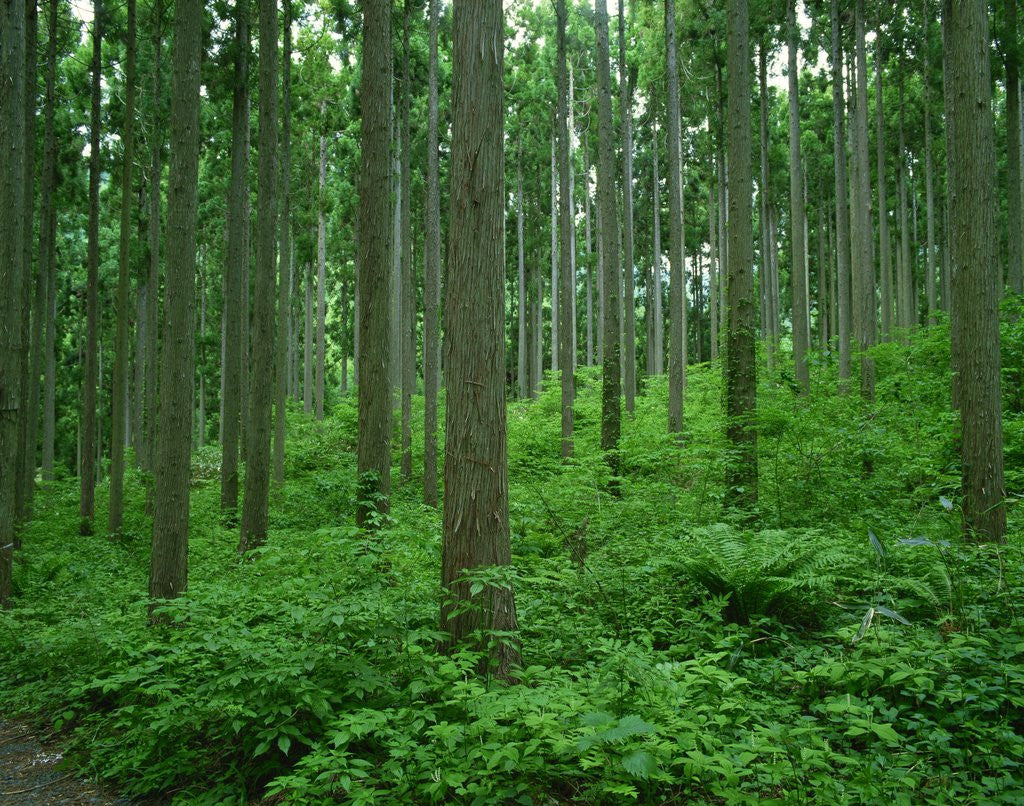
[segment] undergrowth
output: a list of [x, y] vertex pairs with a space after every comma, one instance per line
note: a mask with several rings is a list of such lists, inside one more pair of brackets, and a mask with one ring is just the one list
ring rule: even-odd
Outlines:
[[[560, 462], [557, 385], [551, 381], [539, 400], [509, 403], [510, 526], [524, 665], [517, 686], [480, 676], [475, 653], [437, 654], [441, 514], [420, 504], [420, 484], [396, 481], [391, 516], [382, 531], [368, 535], [355, 528], [355, 401], [342, 397], [322, 424], [290, 410], [286, 484], [272, 491], [269, 543], [242, 561], [235, 555], [236, 536], [219, 522], [216, 449], [205, 449], [194, 458], [189, 595], [167, 605], [164, 624], [149, 628], [145, 619], [149, 540], [142, 478], [129, 477], [125, 534], [115, 539], [78, 537], [76, 488], [64, 482], [43, 486], [17, 558], [14, 607], [0, 614], [0, 708], [33, 719], [63, 741], [74, 763], [131, 797], [188, 803], [545, 803], [1020, 802], [1024, 793], [1024, 636], [1018, 602], [1022, 601], [1021, 507], [1024, 422], [1010, 390], [1005, 418], [1010, 543], [1002, 548], [966, 546], [959, 538], [955, 417], [948, 409], [948, 334], [939, 326], [902, 345], [877, 347], [878, 403], [868, 409], [854, 396], [837, 396], [829, 356], [813, 355], [813, 394], [798, 401], [784, 370], [762, 377], [759, 388], [760, 502], [755, 525], [723, 509], [723, 442], [718, 365], [690, 368], [683, 440], [665, 434], [666, 381], [651, 378], [623, 426], [620, 495], [607, 495], [608, 470], [599, 453], [599, 377], [580, 369], [575, 459]], [[422, 434], [414, 435], [414, 456], [422, 457]]]

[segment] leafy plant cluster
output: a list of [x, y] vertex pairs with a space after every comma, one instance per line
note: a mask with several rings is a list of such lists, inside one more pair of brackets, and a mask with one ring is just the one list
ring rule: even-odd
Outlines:
[[[291, 411], [287, 483], [271, 494], [271, 541], [245, 560], [236, 557], [236, 535], [220, 523], [216, 457], [202, 451], [194, 458], [190, 591], [166, 608], [166, 623], [147, 627], [144, 596], [149, 544], [144, 478], [130, 477], [127, 528], [119, 539], [77, 537], [76, 488], [59, 481], [42, 492], [15, 571], [16, 607], [0, 613], [0, 708], [32, 718], [66, 743], [73, 761], [129, 796], [189, 803], [239, 803], [266, 796], [273, 802], [423, 803], [818, 802], [1019, 802], [1024, 792], [1024, 634], [1017, 604], [1023, 597], [1020, 505], [1010, 503], [1011, 542], [997, 549], [965, 545], [959, 538], [954, 417], [947, 412], [948, 342], [930, 330], [907, 345], [878, 347], [879, 402], [873, 408], [830, 392], [835, 380], [828, 356], [816, 357], [813, 396], [797, 405], [783, 375], [763, 376], [759, 392], [762, 469], [758, 524], [737, 520], [721, 506], [724, 447], [717, 366], [690, 372], [684, 439], [665, 436], [665, 381], [651, 378], [624, 428], [619, 496], [607, 494], [608, 470], [598, 451], [599, 391], [593, 371], [581, 370], [576, 458], [565, 466], [558, 455], [556, 385], [534, 402], [510, 404], [509, 423], [513, 572], [525, 666], [513, 686], [480, 674], [482, 656], [472, 648], [439, 654], [440, 514], [419, 504], [419, 484], [398, 485], [383, 529], [370, 535], [355, 528], [354, 406], [343, 398], [322, 424]], [[1024, 452], [1022, 417], [1007, 404], [1007, 460]]]

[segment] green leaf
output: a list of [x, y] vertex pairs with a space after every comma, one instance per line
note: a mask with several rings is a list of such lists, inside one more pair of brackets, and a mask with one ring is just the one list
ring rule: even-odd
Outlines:
[[895, 743], [900, 743], [903, 739], [888, 723], [872, 723], [871, 728], [874, 733], [880, 738], [888, 742]]
[[291, 744], [291, 738], [286, 735], [280, 735], [277, 740], [277, 744], [282, 753], [286, 755], [288, 754]]
[[652, 755], [646, 751], [642, 750], [637, 750], [621, 758], [621, 763], [624, 769], [631, 775], [635, 777], [646, 779], [658, 772], [658, 766], [656, 761]]

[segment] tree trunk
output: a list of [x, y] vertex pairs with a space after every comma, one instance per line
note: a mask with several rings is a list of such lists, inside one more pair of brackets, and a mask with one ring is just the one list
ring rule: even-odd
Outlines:
[[754, 419], [756, 415], [756, 370], [755, 353], [757, 305], [752, 274], [753, 252], [752, 248], [750, 86], [749, 44], [749, 13], [747, 0], [727, 0], [728, 35], [728, 122], [730, 134], [728, 142], [729, 180], [727, 233], [728, 241], [728, 264], [727, 301], [728, 317], [725, 389], [728, 438], [734, 451], [726, 469], [727, 501], [737, 509], [752, 509], [757, 503], [757, 446]]
[[551, 340], [551, 361], [550, 366], [553, 372], [559, 370], [558, 353], [559, 309], [558, 302], [559, 274], [558, 239], [558, 174], [556, 160], [556, 140], [555, 133], [556, 125], [552, 131], [551, 168]]
[[831, 0], [831, 14], [832, 48], [831, 52], [832, 74], [835, 182], [836, 261], [837, 279], [837, 322], [839, 357], [839, 391], [846, 391], [851, 373], [850, 334], [851, 305], [850, 294], [850, 248], [849, 213], [847, 207], [847, 176], [846, 165], [845, 106], [843, 90], [843, 55], [839, 14], [839, 0]]
[[679, 434], [683, 428], [683, 390], [685, 382], [686, 294], [684, 259], [684, 235], [682, 203], [682, 170], [680, 128], [680, 107], [675, 20], [675, 0], [665, 0], [665, 15], [667, 92], [667, 131], [669, 210], [669, 255], [670, 275], [669, 284], [670, 332], [668, 423], [668, 433]]
[[886, 180], [885, 135], [885, 124], [882, 85], [882, 75], [884, 63], [884, 56], [881, 40], [882, 34], [880, 30], [876, 35], [876, 162], [878, 189], [879, 230], [879, 254], [881, 301], [881, 331], [883, 340], [891, 340], [894, 325], [893, 310], [893, 280], [890, 256], [890, 244], [888, 224], [888, 201]]
[[[438, 0], [428, 0], [429, 22], [428, 111], [427, 153], [427, 184], [424, 283], [424, 329], [423, 333], [424, 375], [424, 502], [427, 506], [438, 507], [437, 474], [437, 405], [440, 358], [439, 323], [441, 248], [440, 223], [438, 103]], [[522, 388], [522, 353], [523, 347], [521, 294], [522, 290], [521, 227], [520, 225], [519, 270], [520, 286], [519, 329], [519, 371], [520, 397], [524, 396]]]
[[787, 7], [789, 138], [790, 164], [790, 211], [792, 334], [795, 378], [801, 394], [808, 395], [810, 390], [809, 371], [807, 363], [808, 339], [808, 291], [806, 279], [805, 206], [803, 168], [801, 157], [799, 108], [799, 88], [797, 66], [797, 52], [799, 45], [799, 33], [796, 22], [796, 0], [788, 0]]
[[717, 214], [715, 207], [716, 195], [713, 184], [709, 177], [708, 188], [709, 251], [709, 298], [708, 313], [710, 332], [710, 359], [713, 361], [718, 359], [718, 344], [719, 338], [718, 317], [717, 313], [719, 305], [718, 294], [718, 276], [721, 271], [718, 255]]
[[[441, 628], [450, 632], [449, 647], [455, 647], [477, 630], [505, 634], [489, 647], [489, 672], [508, 680], [520, 662], [518, 643], [507, 635], [518, 629], [514, 597], [510, 583], [486, 584], [478, 594], [464, 576], [476, 569], [510, 564], [506, 427], [504, 388], [504, 285], [503, 33], [504, 17], [500, 0], [455, 0], [453, 31], [451, 231], [446, 298], [446, 342], [447, 400], [446, 455], [455, 459], [444, 463], [445, 495], [443, 511], [442, 586], [447, 590], [441, 609]], [[468, 601], [480, 606], [468, 609], [458, 605]]]
[[523, 190], [522, 169], [520, 164], [517, 168], [517, 218], [518, 278], [518, 355], [517, 372], [519, 397], [524, 399], [528, 396], [529, 377], [527, 347], [527, 299], [528, 291], [526, 281], [524, 247]]
[[[569, 165], [570, 159], [568, 116], [569, 81], [566, 60], [566, 15], [565, 0], [557, 0], [556, 10], [557, 20], [557, 68], [558, 98], [557, 125], [559, 189], [560, 271], [561, 284], [557, 292], [560, 296], [561, 308], [563, 312], [571, 311], [571, 301], [574, 294], [574, 275], [571, 269], [572, 231], [573, 226], [572, 215]], [[561, 369], [561, 449], [563, 461], [573, 455], [574, 404], [575, 390], [573, 343], [573, 327], [562, 327], [558, 347]], [[551, 294], [557, 294], [554, 286]]]
[[[160, 317], [160, 246], [161, 224], [162, 149], [164, 135], [162, 109], [162, 72], [161, 68], [163, 11], [162, 0], [157, 0], [154, 15], [156, 19], [153, 35], [154, 58], [153, 93], [153, 118], [152, 123], [147, 233], [148, 251], [148, 272], [147, 285], [150, 290], [147, 299], [147, 320], [151, 324], [147, 335], [145, 377], [145, 442], [143, 467], [152, 474], [156, 465], [159, 368], [158, 360]], [[150, 484], [147, 490], [146, 508], [148, 514], [152, 514], [153, 490]], [[248, 141], [244, 147], [247, 154]]]
[[602, 404], [601, 446], [615, 478], [619, 472], [618, 447], [621, 423], [620, 399], [621, 385], [619, 345], [619, 303], [618, 294], [620, 273], [619, 264], [620, 255], [616, 204], [611, 97], [608, 20], [606, 0], [595, 0], [595, 21], [597, 44], [597, 57], [599, 148], [597, 190], [601, 220], [599, 226], [602, 248], [604, 298], [603, 311]]
[[241, 386], [248, 381], [242, 374], [242, 354], [244, 349], [242, 322], [249, 315], [242, 305], [244, 284], [248, 284], [248, 257], [245, 231], [248, 227], [244, 200], [248, 194], [248, 158], [247, 133], [249, 125], [248, 78], [249, 27], [248, 20], [248, 0], [235, 0], [234, 64], [231, 173], [227, 217], [227, 231], [226, 296], [224, 302], [225, 329], [223, 422], [222, 427], [221, 510], [227, 525], [234, 526], [238, 504], [238, 471]]
[[988, 4], [982, 0], [944, 0], [945, 103], [949, 143], [948, 155], [953, 295], [952, 326], [953, 366], [961, 424], [962, 500], [964, 533], [971, 540], [1005, 542], [1006, 521], [1000, 384], [999, 297], [1000, 274], [995, 268], [995, 192], [996, 178], [989, 53]]
[[876, 295], [872, 252], [870, 175], [868, 159], [867, 110], [867, 74], [865, 44], [864, 0], [856, 0], [855, 9], [856, 80], [856, 144], [857, 150], [858, 236], [858, 270], [861, 281], [861, 292], [858, 296], [861, 313], [860, 319], [861, 327], [859, 335], [860, 348], [863, 353], [861, 357], [861, 396], [868, 401], [874, 401], [875, 379], [874, 359], [865, 352], [875, 344], [877, 337]]
[[636, 342], [634, 259], [633, 252], [633, 200], [632, 196], [633, 176], [633, 148], [631, 94], [629, 84], [626, 48], [624, 0], [619, 0], [618, 6], [620, 115], [622, 128], [623, 170], [623, 259], [624, 295], [623, 308], [625, 316], [623, 326], [625, 336], [623, 370], [623, 380], [626, 412], [633, 412], [635, 404], [636, 384]]
[[769, 182], [770, 170], [768, 144], [767, 48], [762, 38], [759, 44], [759, 121], [760, 143], [759, 226], [761, 254], [761, 295], [763, 299], [762, 332], [767, 344], [767, 367], [770, 374], [774, 368], [775, 357], [779, 347], [779, 332], [776, 325], [777, 289], [773, 280], [771, 217], [771, 205], [769, 197]]
[[247, 432], [248, 442], [239, 552], [243, 553], [264, 543], [267, 537], [271, 449], [272, 410], [274, 390], [273, 382], [276, 345], [275, 315], [276, 267], [275, 251], [277, 230], [278, 130], [278, 17], [276, 0], [259, 0], [259, 87], [256, 258], [255, 299], [253, 313], [252, 379], [250, 385], [250, 418]]
[[403, 43], [401, 95], [401, 137], [402, 149], [400, 154], [401, 210], [401, 297], [400, 336], [402, 341], [401, 358], [401, 474], [404, 481], [410, 480], [412, 474], [411, 397], [415, 390], [415, 306], [413, 296], [411, 197], [411, 154], [412, 150], [410, 126], [411, 82], [409, 44], [411, 9], [410, 0], [405, 0], [403, 16]]
[[44, 109], [44, 144], [42, 178], [43, 183], [40, 219], [40, 254], [37, 296], [42, 288], [43, 304], [38, 309], [41, 323], [45, 322], [42, 342], [37, 344], [38, 353], [34, 358], [42, 364], [32, 376], [38, 378], [41, 370], [43, 377], [43, 425], [41, 459], [43, 480], [53, 480], [55, 428], [55, 300], [56, 266], [55, 260], [57, 160], [54, 116], [57, 51], [57, 38], [58, 0], [50, 0], [49, 9], [46, 86]]
[[96, 473], [97, 388], [99, 380], [97, 363], [99, 319], [98, 313], [99, 219], [101, 82], [101, 49], [104, 11], [101, 0], [96, 0], [94, 7], [91, 84], [89, 187], [89, 209], [87, 261], [86, 308], [86, 340], [83, 371], [82, 436], [83, 442], [80, 471], [80, 534], [91, 535], [93, 526]]
[[594, 307], [593, 303], [594, 289], [593, 275], [594, 275], [591, 222], [591, 200], [589, 179], [590, 175], [590, 156], [587, 131], [585, 129], [583, 142], [584, 164], [584, 206], [585, 228], [586, 284], [586, 326], [587, 352], [586, 363], [588, 367], [594, 366]]
[[205, 244], [201, 251], [202, 256], [198, 275], [199, 287], [199, 304], [200, 310], [198, 342], [199, 361], [198, 366], [198, 406], [197, 443], [200, 448], [205, 447], [206, 415], [205, 370], [206, 366], [206, 278], [207, 274], [206, 249]]
[[[1024, 294], [1024, 249], [1022, 243], [1024, 228], [1024, 213], [1022, 209], [1021, 164], [1021, 117], [1019, 63], [1020, 45], [1018, 39], [1017, 16], [1017, 0], [1004, 0], [1006, 31], [1004, 37], [1006, 83], [1006, 94], [1007, 138], [1006, 142], [1007, 164], [1008, 258], [1007, 285], [1015, 294]], [[928, 189], [929, 243], [933, 244], [932, 233], [934, 222], [930, 194], [930, 171]], [[928, 276], [934, 278], [934, 254], [930, 247], [931, 270]]]
[[291, 114], [292, 5], [291, 0], [283, 0], [283, 40], [281, 85], [280, 192], [279, 242], [278, 257], [277, 318], [276, 354], [274, 378], [275, 385], [273, 455], [273, 479], [280, 485], [284, 480], [286, 421], [288, 335], [290, 304], [289, 284], [291, 251], [290, 244]]
[[903, 90], [902, 83], [899, 88], [900, 105], [898, 119], [899, 168], [898, 172], [899, 190], [900, 242], [900, 265], [898, 275], [899, 294], [901, 305], [901, 325], [908, 329], [916, 325], [916, 307], [912, 289], [911, 266], [910, 252], [911, 248], [911, 240], [908, 216], [906, 165], [907, 154], [904, 133]]
[[312, 400], [313, 374], [313, 281], [312, 264], [307, 259], [305, 270], [304, 343], [304, 365], [303, 398], [304, 413], [308, 415], [313, 413]]
[[[650, 374], [660, 375], [664, 372], [663, 351], [664, 353], [663, 336], [664, 327], [661, 307], [662, 281], [661, 211], [657, 119], [656, 114], [652, 114], [652, 158], [653, 178], [652, 193], [653, 197], [652, 212], [653, 224], [652, 284], [648, 303], [649, 311], [651, 340], [648, 350], [653, 352]], [[652, 87], [652, 99], [654, 96], [654, 88]]]
[[157, 455], [154, 469], [155, 487], [149, 594], [151, 600], [169, 599], [180, 595], [187, 587], [188, 565], [189, 491], [192, 402], [192, 384], [181, 380], [194, 377], [194, 315], [198, 165], [199, 155], [199, 95], [203, 16], [201, 0], [179, 0], [175, 5], [174, 33], [172, 51], [171, 141], [168, 199], [166, 287]]
[[389, 196], [392, 183], [390, 157], [392, 117], [391, 91], [392, 81], [391, 0], [362, 0], [363, 20], [363, 58], [361, 142], [361, 171], [359, 181], [359, 373], [358, 398], [359, 420], [357, 455], [359, 478], [357, 521], [363, 528], [378, 525], [378, 516], [388, 513], [390, 486], [391, 401], [391, 345], [390, 341], [392, 228]]

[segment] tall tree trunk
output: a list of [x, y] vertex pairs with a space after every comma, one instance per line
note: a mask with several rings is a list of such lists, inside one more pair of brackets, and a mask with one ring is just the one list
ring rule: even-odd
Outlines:
[[906, 166], [907, 155], [904, 132], [904, 119], [903, 88], [901, 83], [899, 88], [900, 106], [898, 116], [899, 171], [898, 169], [899, 192], [900, 242], [900, 265], [898, 275], [899, 295], [901, 303], [901, 325], [908, 329], [916, 325], [916, 305], [912, 290], [911, 261], [911, 236], [908, 217]]
[[[557, 0], [556, 10], [557, 22], [557, 73], [558, 95], [557, 127], [559, 190], [560, 270], [560, 286], [557, 292], [560, 296], [562, 312], [571, 312], [571, 301], [574, 294], [574, 274], [571, 269], [572, 196], [570, 186], [570, 151], [568, 117], [569, 80], [566, 59], [566, 13], [565, 0]], [[574, 327], [562, 327], [558, 348], [560, 355], [561, 377], [561, 450], [563, 460], [573, 456], [574, 403], [575, 389], [573, 345]], [[553, 287], [553, 296], [557, 293]]]
[[855, 31], [857, 90], [856, 105], [856, 123], [858, 206], [858, 271], [861, 278], [861, 292], [859, 296], [861, 329], [859, 337], [861, 351], [861, 393], [864, 400], [873, 401], [875, 390], [875, 360], [865, 353], [877, 340], [877, 308], [872, 250], [870, 173], [868, 157], [867, 108], [867, 74], [865, 44], [864, 0], [855, 0]]
[[11, 0], [0, 7], [0, 22], [4, 34], [0, 39], [0, 75], [5, 77], [0, 93], [0, 151], [5, 157], [0, 163], [0, 192], [6, 203], [0, 204], [0, 285], [5, 291], [0, 298], [0, 375], [4, 380], [0, 387], [0, 606], [5, 605], [11, 593], [12, 550], [15, 539], [15, 508], [18, 473], [18, 435], [21, 412], [20, 365], [24, 348], [20, 323], [22, 288], [26, 282], [23, 245], [24, 229], [23, 216], [28, 214], [23, 193], [27, 150], [25, 137], [24, 82], [11, 79], [22, 75], [25, 68], [25, 0]]
[[[162, 60], [163, 6], [162, 0], [156, 0], [153, 40], [154, 57], [153, 94], [153, 118], [152, 122], [147, 233], [148, 269], [147, 285], [150, 290], [147, 299], [147, 318], [151, 325], [147, 336], [145, 378], [145, 426], [144, 468], [152, 474], [156, 464], [157, 436], [159, 367], [158, 359], [160, 319], [159, 315], [160, 283], [161, 190], [162, 180], [162, 151], [164, 139], [163, 118]], [[146, 509], [148, 515], [153, 511], [153, 491], [151, 484], [147, 490]], [[246, 140], [246, 154], [249, 146]]]
[[[427, 153], [427, 178], [424, 286], [424, 329], [423, 333], [424, 371], [424, 504], [434, 507], [438, 506], [437, 475], [437, 405], [440, 356], [439, 323], [441, 248], [440, 223], [438, 104], [438, 0], [428, 0], [429, 18], [428, 112]], [[522, 269], [521, 218], [520, 214], [519, 281], [519, 353], [518, 374], [520, 397], [524, 396], [522, 381], [523, 364], [522, 301]]]
[[259, 35], [259, 86], [256, 257], [255, 299], [253, 317], [252, 375], [250, 385], [250, 419], [247, 432], [248, 442], [239, 552], [243, 553], [264, 543], [268, 534], [272, 412], [274, 385], [266, 381], [274, 378], [275, 346], [276, 238], [277, 233], [278, 195], [278, 18], [276, 0], [258, 0]]
[[622, 129], [623, 169], [623, 226], [624, 296], [623, 307], [625, 316], [623, 326], [625, 336], [623, 370], [623, 380], [626, 411], [634, 411], [636, 388], [636, 340], [633, 226], [633, 200], [632, 196], [633, 178], [633, 146], [631, 96], [626, 55], [625, 17], [624, 0], [619, 0], [618, 7], [620, 113]]
[[[441, 628], [450, 632], [449, 646], [454, 647], [478, 630], [506, 634], [518, 630], [512, 586], [489, 584], [477, 595], [464, 575], [481, 566], [504, 566], [510, 563], [503, 320], [504, 278], [503, 41], [504, 19], [501, 0], [455, 0], [453, 32], [451, 235], [446, 296], [446, 337], [447, 405], [446, 454], [459, 460], [445, 462], [445, 495], [443, 511], [442, 584], [447, 593], [441, 609]], [[490, 647], [490, 670], [500, 678], [511, 678], [520, 660], [517, 642], [505, 637]], [[480, 607], [459, 607], [459, 603], [472, 602]]]
[[556, 372], [559, 368], [558, 353], [559, 309], [558, 301], [559, 275], [558, 240], [558, 176], [556, 156], [556, 124], [552, 129], [551, 168], [551, 339], [551, 369]]
[[682, 204], [682, 171], [680, 125], [680, 106], [674, 0], [665, 0], [665, 15], [667, 94], [667, 129], [669, 212], [669, 263], [670, 267], [669, 294], [670, 319], [668, 429], [670, 434], [682, 433], [684, 409], [683, 395], [686, 367], [685, 343], [686, 339], [686, 292], [684, 258], [684, 228]]
[[127, 56], [123, 142], [119, 249], [118, 254], [118, 279], [116, 309], [117, 320], [115, 342], [115, 359], [113, 377], [111, 439], [111, 470], [107, 529], [110, 534], [120, 534], [123, 520], [123, 493], [125, 436], [127, 425], [127, 384], [130, 306], [130, 239], [134, 158], [134, 108], [136, 73], [136, 0], [127, 0]]
[[893, 284], [888, 223], [888, 202], [886, 178], [885, 124], [882, 85], [882, 76], [885, 55], [881, 43], [882, 31], [876, 33], [876, 163], [878, 190], [879, 234], [879, 255], [881, 302], [881, 332], [883, 340], [888, 341], [892, 336], [894, 322], [893, 313]]
[[759, 222], [761, 256], [761, 283], [763, 303], [762, 331], [768, 347], [766, 356], [768, 372], [772, 372], [779, 345], [779, 334], [774, 313], [777, 306], [777, 289], [773, 281], [772, 245], [770, 187], [769, 180], [770, 170], [768, 144], [767, 48], [763, 39], [759, 42], [759, 116], [760, 150]]
[[618, 223], [616, 205], [610, 72], [607, 0], [595, 0], [595, 21], [597, 44], [597, 56], [599, 147], [597, 190], [601, 219], [599, 223], [602, 251], [604, 287], [602, 380], [602, 413], [601, 446], [615, 478], [619, 471], [618, 447], [621, 424], [620, 396], [621, 384], [619, 345], [619, 303], [618, 294], [620, 274], [619, 264], [620, 258]]
[[[927, 228], [925, 289], [927, 297], [929, 324], [937, 322], [935, 314], [938, 308], [936, 281], [934, 193], [932, 137], [931, 88], [929, 46], [930, 19], [928, 13], [930, 3], [926, 0], [923, 4], [924, 18], [923, 75], [923, 93], [926, 205]], [[907, 300], [906, 326], [912, 326], [914, 322], [914, 307], [911, 300]], [[1011, 79], [1009, 68], [1006, 76], [1008, 86]], [[1018, 244], [1020, 243], [1020, 230], [1016, 229]], [[1008, 209], [1012, 210], [1013, 199], [1011, 197]], [[1008, 168], [1012, 171], [1012, 164], [1008, 163]], [[1010, 227], [1011, 237], [1015, 229]], [[1020, 196], [1018, 192], [1017, 199], [1019, 206]], [[1010, 5], [1016, 6], [1012, 0]]]
[[[1024, 294], [1024, 249], [1021, 242], [1024, 237], [1024, 213], [1022, 209], [1021, 164], [1021, 118], [1019, 60], [1020, 48], [1017, 23], [1017, 0], [1004, 0], [1005, 14], [1005, 29], [1004, 42], [1006, 81], [1006, 105], [1007, 127], [1006, 138], [1007, 170], [1008, 252], [1007, 285], [1015, 294]], [[930, 234], [934, 225], [931, 204], [929, 195], [929, 218]], [[934, 278], [934, 261], [933, 250], [929, 250], [931, 265], [930, 277]], [[932, 191], [928, 172], [928, 192]]]
[[205, 447], [206, 431], [206, 399], [205, 380], [206, 358], [206, 279], [207, 275], [206, 254], [205, 244], [201, 250], [201, 260], [198, 277], [199, 285], [199, 305], [200, 309], [198, 343], [199, 362], [198, 371], [198, 406], [197, 443], [200, 448]]
[[289, 284], [291, 249], [290, 244], [291, 114], [292, 0], [283, 0], [283, 37], [281, 88], [280, 187], [280, 202], [278, 264], [276, 357], [274, 377], [275, 383], [273, 456], [273, 478], [278, 485], [284, 481], [286, 425], [288, 331], [290, 304]]
[[[44, 143], [42, 177], [43, 184], [40, 218], [40, 255], [37, 285], [37, 302], [42, 289], [43, 304], [37, 308], [43, 330], [42, 340], [36, 343], [37, 354], [33, 357], [38, 366], [32, 377], [44, 376], [42, 414], [43, 427], [41, 456], [42, 478], [48, 481], [53, 479], [55, 427], [55, 303], [56, 265], [55, 261], [57, 160], [54, 116], [57, 51], [57, 25], [59, 0], [49, 0], [46, 85], [44, 108]], [[36, 333], [41, 333], [37, 324]]]
[[320, 201], [318, 220], [317, 240], [316, 327], [316, 351], [313, 396], [314, 414], [317, 421], [322, 420], [324, 415], [325, 371], [326, 255], [326, 228], [324, 206], [323, 202], [326, 184], [326, 136], [320, 135], [319, 177]]
[[583, 141], [584, 167], [584, 206], [585, 230], [586, 284], [586, 328], [587, 352], [586, 363], [588, 367], [594, 366], [594, 306], [593, 302], [594, 292], [594, 261], [592, 245], [591, 211], [590, 176], [590, 155], [587, 130], [585, 130]]
[[982, 0], [943, 0], [945, 75], [945, 102], [949, 142], [948, 154], [953, 294], [952, 325], [953, 366], [961, 424], [962, 504], [965, 535], [972, 540], [1005, 542], [1006, 521], [1003, 457], [999, 324], [1000, 273], [995, 267], [995, 158], [989, 54], [988, 4]]
[[[649, 303], [651, 323], [650, 330], [652, 336], [653, 354], [651, 374], [661, 375], [664, 371], [664, 346], [663, 342], [664, 328], [662, 313], [662, 268], [661, 215], [658, 132], [656, 114], [652, 114], [652, 157], [653, 179], [652, 193], [653, 197], [652, 211], [653, 247], [652, 266], [653, 278]], [[652, 87], [652, 98], [656, 96]]]
[[83, 374], [82, 433], [83, 445], [80, 470], [80, 534], [86, 535], [92, 534], [93, 527], [96, 469], [97, 390], [99, 375], [97, 366], [99, 318], [98, 314], [99, 218], [101, 83], [101, 49], [104, 11], [101, 0], [95, 0], [92, 39], [89, 186], [89, 212], [87, 258], [86, 311], [86, 339]]
[[313, 411], [312, 399], [313, 375], [313, 275], [311, 262], [307, 260], [305, 270], [305, 280], [304, 285], [305, 295], [304, 318], [304, 366], [303, 399], [304, 413], [310, 415]]
[[790, 163], [790, 218], [792, 327], [794, 371], [797, 384], [802, 394], [806, 395], [810, 392], [809, 369], [807, 364], [808, 338], [808, 290], [806, 278], [805, 206], [803, 167], [801, 157], [799, 106], [799, 88], [797, 66], [797, 52], [799, 45], [799, 32], [796, 21], [796, 0], [788, 0], [787, 9], [789, 137]]
[[411, 85], [409, 32], [411, 16], [410, 0], [405, 0], [403, 16], [403, 36], [401, 113], [402, 149], [400, 156], [401, 174], [401, 298], [402, 303], [400, 332], [402, 341], [401, 360], [401, 473], [403, 480], [408, 481], [412, 476], [411, 399], [415, 389], [415, 308], [413, 292], [411, 198], [411, 153], [410, 110], [412, 90]]
[[243, 305], [243, 286], [248, 284], [248, 260], [246, 231], [248, 227], [244, 202], [248, 194], [248, 153], [247, 132], [249, 127], [248, 70], [249, 35], [248, 0], [235, 0], [234, 68], [232, 122], [232, 157], [227, 216], [227, 233], [226, 294], [224, 304], [225, 332], [224, 367], [224, 421], [222, 425], [221, 510], [227, 524], [232, 527], [236, 520], [238, 501], [238, 475], [240, 412], [242, 385], [248, 381], [242, 374], [243, 334], [242, 321], [249, 316]]
[[742, 509], [754, 508], [757, 501], [757, 442], [753, 419], [756, 414], [756, 368], [755, 355], [757, 304], [752, 275], [753, 256], [751, 194], [752, 190], [751, 163], [749, 32], [749, 13], [747, 0], [727, 0], [728, 34], [728, 122], [730, 133], [728, 144], [729, 182], [727, 307], [728, 311], [725, 391], [727, 422], [727, 436], [734, 450], [726, 470], [727, 500], [732, 506]]
[[709, 299], [708, 314], [710, 330], [710, 357], [712, 361], [717, 360], [718, 354], [719, 331], [717, 314], [719, 305], [718, 294], [718, 276], [722, 269], [718, 258], [717, 212], [715, 208], [716, 196], [713, 184], [709, 177], [708, 190], [709, 246]]
[[843, 91], [843, 53], [839, 14], [839, 0], [831, 0], [831, 59], [833, 99], [834, 152], [835, 174], [835, 200], [837, 285], [837, 320], [839, 355], [839, 391], [846, 391], [851, 373], [851, 352], [850, 348], [851, 310], [850, 266], [851, 250], [849, 225], [850, 219], [847, 207], [847, 189], [848, 185], [846, 165], [845, 106]]
[[[517, 372], [519, 397], [525, 399], [528, 394], [529, 379], [527, 333], [527, 300], [528, 290], [526, 281], [524, 247], [523, 191], [522, 170], [521, 164], [517, 166], [517, 211], [518, 285], [517, 289], [518, 317], [518, 355]], [[519, 158], [521, 163], [521, 152]]]
[[149, 589], [150, 600], [171, 599], [181, 594], [187, 586], [188, 565], [189, 488], [192, 403], [192, 385], [181, 380], [193, 378], [197, 197], [199, 147], [199, 95], [202, 40], [203, 6], [200, 0], [177, 0], [175, 12], [172, 58], [171, 142], [168, 201], [166, 287], [157, 454], [154, 470], [155, 478], [154, 514]]
[[357, 522], [364, 527], [376, 525], [377, 513], [386, 514], [389, 508], [391, 423], [390, 330], [392, 233], [389, 194], [392, 183], [390, 156], [392, 116], [391, 0], [362, 0], [363, 20], [363, 58], [361, 142], [361, 171], [359, 181], [359, 363], [360, 381], [358, 387], [359, 426], [357, 452], [359, 483]]

